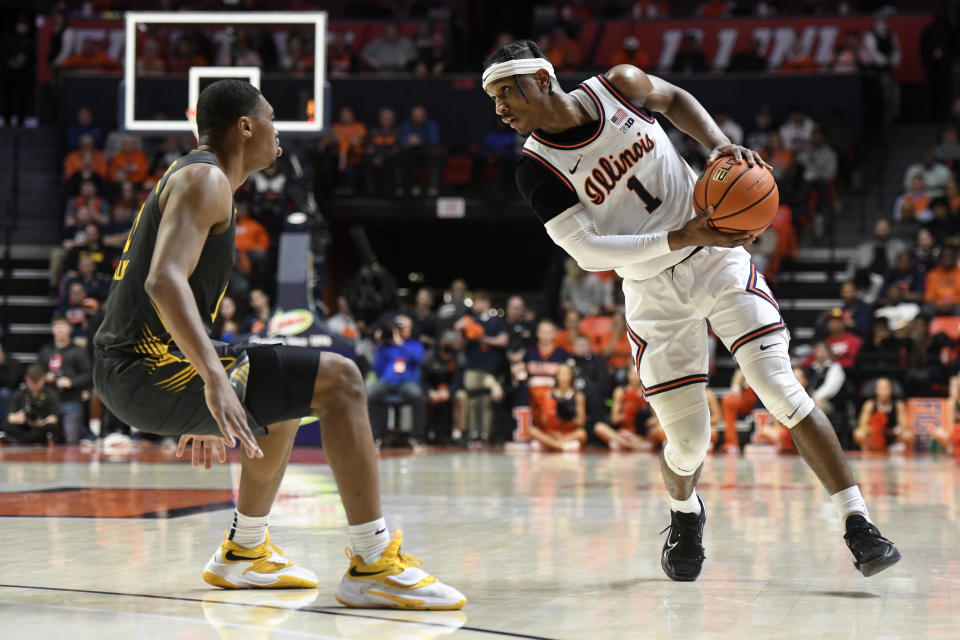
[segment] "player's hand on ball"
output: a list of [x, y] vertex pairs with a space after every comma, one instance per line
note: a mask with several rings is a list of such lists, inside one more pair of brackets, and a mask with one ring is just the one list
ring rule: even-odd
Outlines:
[[708, 166], [718, 158], [724, 156], [733, 156], [737, 162], [745, 161], [752, 167], [757, 164], [772, 170], [771, 165], [764, 161], [759, 153], [755, 151], [737, 144], [724, 144], [713, 149], [707, 161]]
[[262, 458], [263, 454], [247, 422], [246, 412], [228, 379], [224, 375], [222, 379], [205, 385], [204, 392], [207, 405], [223, 436], [226, 446], [235, 447], [239, 438], [248, 457], [253, 458]]
[[211, 469], [214, 458], [221, 463], [226, 463], [225, 439], [219, 436], [200, 436], [188, 434], [181, 437], [176, 450], [176, 457], [182, 457], [188, 444], [192, 441], [192, 466], [196, 467], [200, 465], [202, 460], [203, 465], [206, 470]]
[[710, 224], [710, 217], [714, 210], [712, 206], [708, 206], [706, 210], [687, 222], [678, 232], [682, 238], [683, 246], [716, 246], [729, 248], [742, 246], [754, 241], [754, 237], [745, 233], [729, 233], [716, 230]]

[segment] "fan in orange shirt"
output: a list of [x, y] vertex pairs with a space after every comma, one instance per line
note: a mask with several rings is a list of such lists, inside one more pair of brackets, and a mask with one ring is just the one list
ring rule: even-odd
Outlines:
[[790, 55], [784, 61], [779, 69], [781, 73], [802, 72], [814, 72], [819, 70], [819, 67], [810, 55], [804, 52], [802, 42], [798, 40], [794, 44]]
[[767, 147], [765, 150], [765, 160], [773, 167], [772, 171], [775, 177], [779, 177], [783, 175], [789, 167], [793, 165], [794, 161], [794, 155], [793, 151], [788, 149], [783, 146], [782, 139], [778, 133], [772, 133], [768, 136]]
[[945, 187], [945, 196], [947, 200], [950, 213], [955, 214], [960, 212], [960, 187], [957, 180], [954, 176], [950, 176], [947, 181]]
[[757, 401], [756, 393], [751, 388], [743, 375], [741, 370], [737, 369], [734, 373], [731, 383], [730, 392], [723, 398], [721, 403], [725, 422], [724, 441], [724, 450], [728, 452], [739, 452], [738, 434], [736, 426], [737, 417], [747, 415], [756, 407]]
[[355, 164], [359, 162], [362, 156], [367, 132], [366, 126], [363, 122], [356, 120], [353, 110], [349, 107], [342, 107], [339, 116], [339, 120], [331, 125], [331, 129], [335, 137], [341, 156], [341, 170], [348, 164]]
[[697, 9], [696, 14], [702, 18], [722, 18], [731, 16], [730, 8], [731, 9], [730, 3], [724, 0], [709, 0]]
[[573, 342], [576, 337], [583, 334], [580, 330], [580, 325], [581, 315], [574, 309], [569, 309], [564, 313], [563, 329], [557, 333], [556, 340], [556, 345], [571, 353], [574, 351]]
[[[295, 74], [303, 74], [312, 73], [314, 66], [314, 58], [306, 48], [303, 38], [298, 34], [294, 33], [288, 38], [286, 51], [281, 57], [280, 64], [283, 69]], [[335, 68], [334, 61], [328, 59], [331, 68]]]
[[637, 67], [643, 70], [651, 68], [651, 60], [649, 55], [644, 51], [639, 48], [639, 41], [635, 36], [631, 35], [624, 38], [620, 49], [613, 54], [611, 62], [611, 66], [615, 66], [623, 64], [629, 64]]
[[121, 149], [113, 158], [110, 164], [109, 177], [112, 182], [120, 182], [126, 179], [135, 184], [142, 182], [149, 174], [149, 163], [147, 157], [138, 147], [136, 138], [129, 135], [123, 137]]
[[68, 179], [84, 168], [85, 159], [89, 161], [91, 170], [104, 179], [107, 174], [107, 164], [106, 157], [103, 152], [95, 149], [93, 135], [85, 134], [79, 138], [79, 148], [67, 154], [64, 160], [64, 178]]
[[544, 34], [540, 39], [542, 50], [557, 70], [572, 70], [581, 67], [583, 60], [583, 54], [577, 41], [569, 37], [566, 30], [563, 26], [558, 25], [553, 28], [551, 35]]
[[75, 69], [83, 71], [121, 71], [121, 66], [101, 49], [99, 43], [91, 38], [88, 38], [83, 41], [82, 50], [66, 59], [61, 65], [62, 68], [69, 69]]
[[270, 239], [269, 234], [263, 225], [249, 216], [246, 204], [242, 204], [237, 206], [236, 237], [236, 249], [237, 255], [236, 266], [243, 274], [248, 276], [255, 272], [261, 272], [267, 257], [267, 253], [270, 247]]
[[142, 75], [161, 75], [166, 72], [167, 64], [160, 52], [161, 47], [157, 40], [153, 38], [147, 38], [142, 43], [141, 51], [137, 58], [137, 72]]
[[944, 245], [941, 251], [940, 263], [927, 273], [924, 297], [924, 302], [934, 307], [938, 315], [954, 315], [960, 308], [960, 267], [958, 267], [956, 249], [950, 245]]
[[630, 344], [626, 331], [626, 320], [624, 314], [619, 311], [613, 315], [613, 319], [611, 327], [611, 334], [608, 343], [601, 353], [606, 360], [609, 368], [613, 371], [631, 367], [632, 361], [632, 352]]
[[911, 179], [910, 186], [910, 190], [903, 194], [899, 200], [899, 207], [895, 214], [899, 213], [899, 221], [903, 222], [920, 221], [927, 221], [931, 216], [930, 207], [931, 199], [927, 192], [922, 176], [916, 175]]
[[205, 66], [209, 63], [204, 56], [196, 52], [193, 42], [186, 36], [182, 36], [177, 43], [175, 51], [170, 60], [169, 69], [170, 73], [181, 74], [187, 74], [190, 68], [194, 66]]
[[331, 124], [332, 138], [337, 150], [338, 163], [337, 165], [338, 171], [341, 175], [341, 184], [352, 189], [355, 185], [355, 172], [362, 159], [365, 147], [367, 132], [366, 124], [356, 119], [354, 112], [351, 108], [345, 106], [340, 109], [338, 122]]

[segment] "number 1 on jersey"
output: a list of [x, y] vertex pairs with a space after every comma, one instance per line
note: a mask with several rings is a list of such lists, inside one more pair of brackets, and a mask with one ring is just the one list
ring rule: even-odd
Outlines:
[[661, 199], [657, 198], [648, 192], [646, 189], [636, 177], [637, 176], [631, 176], [626, 184], [628, 188], [636, 193], [642, 201], [647, 211], [652, 214], [655, 209], [662, 203]]

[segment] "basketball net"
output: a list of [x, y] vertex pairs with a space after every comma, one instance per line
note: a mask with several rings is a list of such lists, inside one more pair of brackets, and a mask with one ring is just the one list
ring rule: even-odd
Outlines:
[[196, 108], [189, 108], [185, 110], [186, 117], [189, 121], [191, 125], [195, 141], [198, 146], [199, 144], [199, 137], [197, 124], [196, 119]]

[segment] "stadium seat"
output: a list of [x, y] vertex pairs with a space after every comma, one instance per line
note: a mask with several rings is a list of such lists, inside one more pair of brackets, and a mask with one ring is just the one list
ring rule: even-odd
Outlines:
[[937, 316], [932, 319], [929, 328], [930, 335], [935, 335], [939, 333], [945, 333], [951, 340], [956, 341], [960, 338], [960, 316]]
[[443, 170], [442, 179], [442, 183], [446, 185], [457, 186], [468, 186], [473, 181], [473, 161], [471, 157], [467, 156], [454, 156], [452, 155], [447, 157]]
[[603, 350], [609, 342], [612, 331], [612, 316], [587, 316], [580, 321], [580, 329], [581, 333], [590, 339], [591, 346], [591, 350], [595, 352], [599, 352]]

